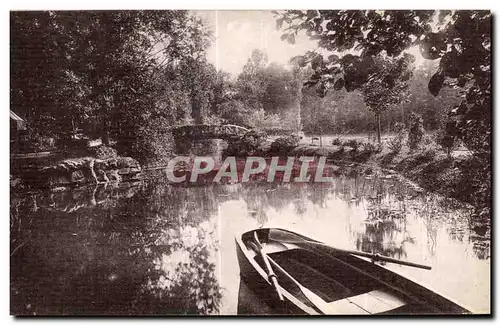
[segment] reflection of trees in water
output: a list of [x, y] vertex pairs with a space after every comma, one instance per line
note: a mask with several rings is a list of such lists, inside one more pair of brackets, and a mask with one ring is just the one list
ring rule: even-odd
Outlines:
[[[39, 203], [35, 209], [31, 197], [27, 195], [15, 201], [11, 209], [13, 243], [11, 247], [11, 261], [12, 311], [17, 314], [51, 314], [55, 313], [86, 314], [123, 314], [216, 313], [220, 299], [220, 290], [215, 270], [218, 245], [214, 213], [216, 206], [211, 190], [206, 188], [172, 189], [150, 185], [132, 197], [117, 198], [119, 205], [83, 205], [77, 209], [60, 209], [64, 200], [54, 200], [56, 194], [41, 195], [46, 199], [34, 200]], [[19, 249], [15, 247], [20, 243], [24, 243]], [[185, 204], [188, 199], [194, 204]], [[176, 257], [178, 264], [172, 264]]]
[[[368, 204], [366, 221], [367, 225], [365, 233], [356, 238], [358, 247], [369, 250], [374, 250], [380, 253], [388, 249], [394, 254], [404, 253], [402, 243], [413, 240], [405, 231], [400, 233], [388, 224], [388, 220], [404, 221], [407, 215], [416, 215], [423, 223], [425, 227], [429, 252], [434, 255], [436, 249], [438, 229], [445, 226], [450, 240], [457, 241], [468, 241], [472, 242], [475, 255], [479, 258], [489, 258], [490, 242], [488, 237], [477, 234], [475, 229], [469, 225], [467, 217], [470, 213], [468, 208], [456, 200], [450, 199], [431, 193], [427, 193], [404, 182], [377, 175], [371, 175], [353, 179], [346, 179], [339, 181], [340, 185], [335, 188], [336, 195], [347, 201], [350, 196], [353, 203], [359, 200]], [[401, 236], [400, 243], [396, 240], [390, 243], [390, 238], [396, 238]], [[386, 245], [380, 245], [385, 239]]]
[[141, 290], [147, 297], [151, 295], [162, 302], [162, 306], [158, 306], [159, 310], [168, 313], [183, 313], [208, 314], [217, 312], [221, 296], [218, 280], [216, 276], [216, 258], [218, 250], [218, 243], [216, 217], [218, 203], [212, 187], [187, 187], [152, 186], [149, 192], [140, 197], [146, 200], [143, 205], [149, 208], [148, 214], [156, 217], [148, 219], [146, 231], [147, 239], [140, 241], [139, 247], [147, 246], [146, 251], [154, 266], [147, 274], [147, 283]]
[[406, 233], [406, 219], [403, 211], [399, 210], [394, 210], [389, 207], [381, 205], [383, 203], [379, 203], [369, 205], [368, 212], [368, 216], [365, 222], [365, 232], [357, 234], [356, 246], [358, 250], [399, 258], [407, 256], [404, 247], [405, 242], [410, 240]]
[[475, 254], [478, 258], [483, 260], [491, 258], [490, 257], [490, 241], [488, 240], [480, 240], [482, 239], [475, 241], [473, 244], [473, 250]]
[[194, 227], [190, 225], [183, 226], [178, 229], [171, 229], [164, 231], [162, 236], [157, 239], [156, 245], [146, 249], [153, 259], [154, 269], [148, 272], [148, 280], [142, 291], [147, 296], [152, 295], [159, 300], [164, 302], [163, 310], [168, 313], [209, 314], [218, 312], [221, 295], [218, 280], [215, 274], [216, 268], [218, 245], [216, 218], [211, 218]]
[[302, 216], [307, 210], [308, 201], [319, 206], [324, 206], [328, 195], [328, 185], [308, 183], [304, 184], [292, 183], [276, 183], [250, 182], [241, 184], [241, 196], [245, 201], [250, 211], [250, 216], [256, 218], [260, 224], [264, 224], [267, 220], [266, 211], [272, 208], [279, 212], [292, 204], [296, 213]]
[[446, 198], [427, 192], [425, 196], [421, 196], [411, 201], [411, 208], [423, 221], [427, 231], [428, 242], [430, 246], [429, 250], [434, 253], [437, 243], [437, 233], [439, 228], [445, 226], [450, 241], [470, 242], [473, 246], [473, 250], [476, 256], [480, 259], [485, 259], [489, 258], [490, 252], [490, 238], [483, 235], [478, 235], [474, 228], [471, 229], [469, 217], [473, 209], [453, 199]]
[[403, 188], [397, 187], [397, 183], [389, 179], [382, 178], [377, 175], [370, 175], [370, 176], [349, 180], [351, 187], [350, 195], [354, 195], [356, 204], [361, 204], [366, 205], [366, 217], [363, 223], [365, 224], [363, 233], [356, 232], [356, 248], [363, 251], [377, 253], [388, 256], [399, 258], [406, 257], [406, 252], [404, 248], [405, 243], [413, 239], [406, 233], [406, 207], [403, 200], [400, 199]]
[[279, 211], [291, 205], [298, 214], [305, 213], [309, 204], [325, 207], [330, 193], [351, 204], [362, 204], [367, 206], [365, 230], [355, 236], [357, 249], [398, 257], [405, 257], [404, 245], [411, 241], [406, 232], [406, 216], [412, 214], [424, 219], [431, 252], [435, 249], [437, 230], [445, 224], [451, 240], [463, 241], [471, 240], [477, 258], [489, 258], [489, 240], [470, 231], [464, 216], [466, 212], [454, 203], [449, 205], [427, 193], [419, 193], [399, 182], [373, 177], [337, 178], [333, 184], [307, 184], [254, 182], [232, 185], [181, 186], [168, 184], [161, 179], [143, 185], [119, 187], [89, 187], [67, 192], [12, 193], [10, 209], [12, 312], [22, 314], [43, 313], [110, 314], [207, 313], [216, 313], [220, 302], [220, 288], [216, 273], [216, 258], [219, 246], [216, 228], [218, 206], [225, 201], [243, 199], [261, 224], [267, 221], [266, 212], [271, 208]]

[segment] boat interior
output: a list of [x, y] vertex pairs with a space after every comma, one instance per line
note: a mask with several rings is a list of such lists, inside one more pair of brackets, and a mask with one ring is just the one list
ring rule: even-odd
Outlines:
[[[297, 283], [311, 291], [325, 302], [329, 314], [345, 314], [356, 315], [412, 313], [417, 312], [426, 312], [421, 304], [409, 304], [410, 300], [399, 292], [358, 269], [352, 265], [364, 261], [347, 254], [341, 254], [337, 256], [316, 250], [305, 249], [294, 244], [284, 243], [270, 240], [263, 232], [258, 235], [261, 239], [262, 249], [272, 261], [273, 269], [277, 276], [279, 285], [304, 304], [312, 308], [317, 309]], [[246, 233], [242, 238], [254, 261], [263, 269], [265, 267], [261, 255], [254, 252], [248, 244], [253, 239]], [[325, 313], [324, 309], [321, 313]]]

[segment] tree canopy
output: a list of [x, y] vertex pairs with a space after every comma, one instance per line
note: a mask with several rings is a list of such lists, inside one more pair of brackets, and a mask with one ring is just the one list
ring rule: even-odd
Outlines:
[[[191, 107], [195, 118], [201, 109], [211, 106], [206, 97], [214, 100], [215, 96], [205, 96], [215, 82], [214, 68], [206, 62], [205, 51], [210, 42], [211, 34], [198, 17], [186, 11], [53, 11], [11, 12], [11, 102], [13, 107], [27, 117], [33, 130], [46, 135], [57, 135], [64, 137], [78, 129], [101, 136], [106, 143], [111, 135], [124, 144], [123, 148], [130, 149], [130, 139], [145, 137], [155, 122], [164, 126], [187, 117]], [[140, 143], [137, 148], [145, 146]]]
[[456, 123], [460, 136], [471, 149], [477, 151], [489, 151], [491, 139], [491, 13], [487, 11], [451, 11], [447, 10], [433, 11], [325, 10], [287, 10], [281, 13], [275, 12], [277, 27], [283, 30], [282, 40], [294, 43], [299, 32], [304, 31], [311, 40], [317, 41], [318, 47], [331, 53], [326, 57], [320, 53], [311, 51], [294, 59], [301, 67], [310, 64], [314, 72], [307, 84], [318, 84], [326, 90], [344, 88], [349, 91], [359, 88], [369, 80], [373, 57], [383, 52], [392, 57], [398, 57], [406, 50], [413, 46], [418, 46], [423, 57], [430, 60], [440, 60], [438, 69], [429, 80], [428, 89], [435, 97], [445, 84], [462, 88], [464, 101], [452, 110], [451, 114], [457, 115]]

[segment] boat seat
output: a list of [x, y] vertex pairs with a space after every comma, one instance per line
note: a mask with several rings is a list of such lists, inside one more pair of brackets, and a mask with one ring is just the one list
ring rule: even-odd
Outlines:
[[358, 315], [379, 314], [396, 309], [405, 305], [406, 305], [406, 302], [392, 294], [382, 290], [375, 290], [361, 294], [341, 299], [327, 304], [327, 309], [329, 314], [347, 314], [352, 315], [356, 314]]

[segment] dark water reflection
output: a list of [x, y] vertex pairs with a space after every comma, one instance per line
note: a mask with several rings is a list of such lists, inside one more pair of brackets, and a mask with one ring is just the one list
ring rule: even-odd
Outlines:
[[[169, 185], [163, 177], [135, 184], [80, 189], [70, 192], [37, 192], [11, 195], [11, 311], [15, 314], [228, 314], [236, 312], [239, 268], [237, 264], [234, 243], [234, 235], [251, 227], [266, 226], [286, 227], [342, 248], [355, 249], [433, 265], [433, 270], [429, 272], [392, 265], [386, 265], [396, 271], [411, 277], [478, 311], [489, 312], [489, 240], [469, 231], [467, 208], [449, 200], [423, 193], [389, 175], [339, 177], [332, 184], [272, 184], [256, 181], [242, 184], [193, 186]], [[459, 268], [460, 274], [448, 276]], [[460, 289], [451, 288], [459, 282]]]

